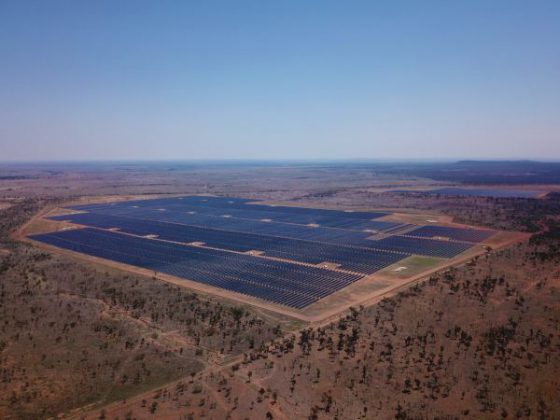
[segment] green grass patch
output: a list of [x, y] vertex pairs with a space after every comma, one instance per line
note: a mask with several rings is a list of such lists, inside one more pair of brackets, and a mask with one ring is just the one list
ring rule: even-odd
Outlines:
[[[439, 258], [413, 255], [402, 260], [382, 270], [382, 274], [393, 276], [397, 278], [406, 278], [414, 276], [428, 270], [436, 267], [447, 260], [442, 258]], [[398, 270], [400, 267], [406, 267], [406, 269]]]

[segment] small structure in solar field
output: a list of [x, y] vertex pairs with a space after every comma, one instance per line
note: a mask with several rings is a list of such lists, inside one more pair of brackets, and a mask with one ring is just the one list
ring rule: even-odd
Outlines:
[[340, 264], [335, 263], [331, 262], [323, 262], [317, 265], [320, 267], [326, 269], [336, 269], [340, 267]]
[[159, 235], [155, 234], [147, 234], [149, 235], [145, 235], [144, 237], [150, 239], [154, 239], [158, 238]]
[[366, 240], [373, 241], [375, 241], [383, 239], [388, 237], [391, 235], [381, 232], [374, 232], [374, 234], [370, 236], [366, 237]]
[[393, 271], [397, 272], [401, 272], [408, 269], [409, 268], [405, 266], [402, 266], [398, 267]]
[[259, 250], [251, 250], [246, 252], [249, 255], [256, 256], [260, 256], [264, 254], [264, 252]]
[[265, 222], [272, 222], [272, 219], [266, 218], [264, 219], [260, 219], [260, 221]]

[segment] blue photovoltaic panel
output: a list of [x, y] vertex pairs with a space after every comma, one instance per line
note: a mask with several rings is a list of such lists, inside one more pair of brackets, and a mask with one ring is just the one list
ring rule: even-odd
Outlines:
[[213, 286], [230, 290], [296, 308], [302, 308], [347, 286], [361, 277], [357, 275], [261, 258], [218, 250], [187, 246], [147, 239], [91, 228], [84, 228], [31, 236], [34, 240], [69, 250], [184, 278]]
[[439, 226], [424, 226], [406, 233], [407, 236], [430, 238], [439, 237], [448, 238], [452, 240], [476, 243], [484, 241], [496, 233], [491, 230], [482, 230], [478, 229], [462, 228]]
[[374, 247], [381, 249], [390, 250], [434, 257], [452, 258], [472, 247], [470, 243], [428, 239], [405, 236], [398, 236], [396, 235], [372, 242]]
[[[147, 227], [148, 221], [169, 223], [181, 225], [254, 235], [314, 242], [331, 245], [407, 254], [417, 254], [450, 258], [465, 250], [465, 244], [429, 239], [435, 237], [422, 230], [414, 230], [415, 235], [410, 234], [412, 225], [361, 218], [366, 214], [370, 217], [379, 214], [362, 212], [348, 213], [340, 211], [304, 208], [302, 213], [295, 207], [262, 205], [248, 200], [225, 197], [213, 197], [193, 196], [152, 200], [139, 200], [74, 207], [76, 209], [89, 211], [91, 215], [122, 216], [140, 221]], [[383, 259], [376, 255], [376, 261], [366, 264], [361, 262], [347, 261], [342, 264], [343, 268], [369, 274], [384, 266]], [[156, 234], [165, 239], [185, 242], [179, 234], [170, 234], [170, 228], [159, 225], [157, 229], [151, 224], [149, 229], [129, 231], [135, 234]], [[299, 248], [293, 247], [291, 259], [304, 262], [317, 261], [316, 255], [305, 252], [299, 252]], [[93, 216], [73, 215], [71, 219], [80, 224], [101, 227], [110, 227], [91, 220]], [[271, 256], [277, 256], [282, 252], [287, 254], [285, 249], [279, 249], [269, 245], [265, 250], [260, 242], [258, 250], [267, 252]], [[390, 235], [386, 240], [376, 241], [369, 239], [376, 232], [385, 232]], [[229, 248], [225, 244], [227, 240], [222, 240], [219, 248], [241, 250], [229, 234], [232, 241]], [[328, 252], [329, 261], [341, 264], [341, 258]], [[426, 242], [418, 242], [413, 238], [407, 240], [404, 236], [417, 236], [426, 238]], [[310, 217], [321, 226], [307, 226]], [[450, 239], [461, 240], [457, 231]], [[70, 216], [61, 216], [53, 219], [62, 220], [70, 218]], [[113, 221], [111, 227], [123, 227]], [[356, 218], [347, 218], [353, 214]], [[179, 226], [172, 229], [179, 231]], [[208, 242], [201, 239], [196, 241]]]
[[183, 243], [202, 242], [209, 247], [245, 252], [252, 250], [262, 251], [268, 256], [312, 264], [318, 264], [324, 262], [331, 262], [339, 265], [343, 269], [365, 274], [371, 274], [408, 256], [408, 254], [352, 247], [287, 238], [221, 230], [214, 228], [199, 227], [125, 217], [90, 213], [83, 213], [71, 215], [54, 217], [58, 220], [68, 220], [77, 224], [106, 229], [117, 228], [121, 231], [139, 236], [156, 235], [158, 239]]
[[[141, 220], [160, 221], [191, 226], [204, 227], [236, 232], [251, 233], [261, 235], [284, 237], [297, 239], [349, 245], [367, 238], [372, 233], [337, 228], [319, 227], [313, 227], [295, 224], [274, 222], [267, 222], [259, 220], [234, 217], [210, 216], [199, 213], [163, 211], [155, 209], [136, 209], [132, 210], [119, 208], [108, 210], [97, 210], [95, 214], [99, 214], [115, 216], [124, 216]], [[59, 216], [51, 218], [55, 220], [71, 220], [73, 216]]]
[[386, 215], [388, 213], [372, 212], [348, 212], [333, 210], [253, 204], [247, 200], [213, 197], [182, 197], [176, 198], [149, 200], [143, 200], [76, 206], [71, 207], [72, 209], [100, 213], [119, 214], [125, 213], [131, 215], [143, 214], [150, 211], [165, 211], [171, 215], [176, 215], [181, 213], [188, 212], [212, 216], [228, 215], [232, 217], [255, 220], [268, 219], [277, 222], [299, 224], [303, 225], [314, 224], [327, 227], [338, 227], [353, 230], [382, 230], [391, 228], [398, 225], [394, 223], [372, 220]]

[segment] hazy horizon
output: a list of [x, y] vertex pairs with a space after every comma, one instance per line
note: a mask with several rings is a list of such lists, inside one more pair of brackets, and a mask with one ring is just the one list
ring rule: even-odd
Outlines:
[[0, 92], [0, 162], [153, 161], [348, 161], [352, 160], [393, 161], [528, 160], [560, 161], [560, 47], [560, 2], [534, 1], [456, 2], [430, 1], [419, 3], [402, 1], [356, 2], [315, 1], [271, 3], [246, 1], [238, 2], [121, 1], [77, 2], [8, 1], [0, 3]]
[[370, 164], [374, 165], [393, 164], [403, 165], [410, 164], [458, 164], [467, 162], [482, 163], [543, 164], [560, 164], [560, 159], [504, 159], [448, 158], [437, 159], [433, 158], [393, 158], [378, 159], [362, 158], [313, 158], [299, 159], [295, 158], [287, 159], [240, 159], [230, 158], [214, 159], [191, 159], [98, 159], [38, 160], [0, 160], [0, 164], [6, 167], [24, 165], [50, 166], [65, 165], [137, 165], [177, 164], [213, 165], [242, 164], [274, 165], [283, 164], [288, 166], [292, 165], [313, 164]]

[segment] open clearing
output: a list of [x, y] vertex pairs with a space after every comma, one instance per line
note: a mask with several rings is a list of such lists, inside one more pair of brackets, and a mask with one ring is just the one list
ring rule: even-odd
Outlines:
[[404, 222], [401, 217], [385, 212], [350, 211], [312, 208], [268, 203], [245, 199], [204, 195], [153, 199], [141, 199], [76, 205], [53, 209], [26, 227], [25, 235], [35, 242], [102, 263], [126, 269], [208, 293], [236, 300], [308, 321], [321, 322], [352, 306], [368, 302], [445, 267], [458, 264], [485, 252], [486, 246], [501, 247], [524, 238], [523, 235], [457, 225], [423, 214]]

